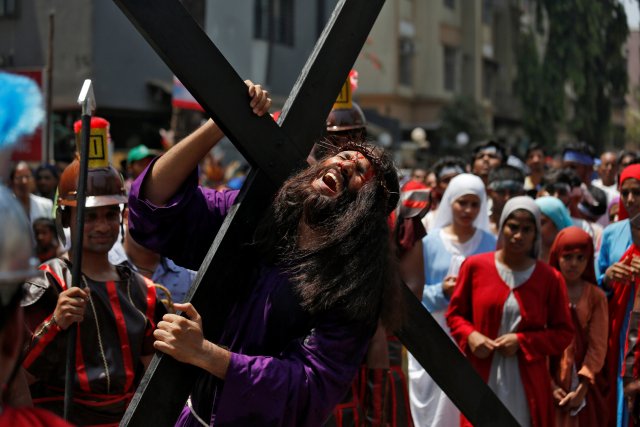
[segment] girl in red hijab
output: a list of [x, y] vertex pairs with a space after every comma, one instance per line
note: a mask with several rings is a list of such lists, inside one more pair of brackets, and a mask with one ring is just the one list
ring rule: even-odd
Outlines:
[[566, 283], [569, 299], [569, 305], [575, 329], [575, 335], [573, 341], [560, 357], [554, 357], [550, 359], [553, 395], [556, 406], [556, 426], [602, 426], [607, 424], [607, 406], [604, 380], [600, 373], [603, 367], [607, 350], [608, 320], [608, 312], [606, 295], [596, 284], [594, 265], [594, 253], [593, 242], [590, 236], [580, 228], [573, 226], [560, 231], [553, 244], [550, 253], [550, 265], [560, 271]]

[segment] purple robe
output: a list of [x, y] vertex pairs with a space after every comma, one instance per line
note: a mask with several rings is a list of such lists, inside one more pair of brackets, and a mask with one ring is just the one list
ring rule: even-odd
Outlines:
[[[198, 415], [215, 426], [238, 425], [269, 426], [321, 426], [348, 389], [365, 355], [375, 325], [342, 320], [338, 314], [330, 312], [312, 317], [299, 306], [297, 296], [285, 273], [276, 267], [263, 265], [258, 270], [250, 293], [233, 305], [220, 337], [207, 337], [214, 342], [227, 346], [231, 352], [231, 359], [225, 382], [206, 375], [199, 379], [200, 386], [208, 381], [212, 386], [205, 388], [196, 386], [191, 395], [194, 408], [198, 408]], [[156, 207], [138, 195], [148, 169], [132, 184], [129, 205], [129, 230], [136, 241], [174, 260], [177, 264], [194, 269], [198, 268], [237, 195], [236, 191], [216, 191], [198, 187], [195, 171], [165, 207]], [[199, 426], [186, 406], [176, 424], [182, 426]], [[207, 400], [214, 400], [211, 414], [201, 412], [200, 408], [212, 405]], [[243, 260], [238, 258], [238, 266], [243, 266]]]

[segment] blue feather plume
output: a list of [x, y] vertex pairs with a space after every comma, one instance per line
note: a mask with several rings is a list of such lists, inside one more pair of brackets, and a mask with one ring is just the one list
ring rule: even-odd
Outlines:
[[17, 143], [21, 137], [32, 134], [43, 119], [45, 114], [42, 105], [42, 95], [36, 83], [27, 77], [0, 72], [0, 150], [10, 147]]

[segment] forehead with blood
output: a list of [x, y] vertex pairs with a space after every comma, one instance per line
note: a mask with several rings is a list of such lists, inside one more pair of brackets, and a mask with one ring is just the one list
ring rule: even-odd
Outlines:
[[361, 153], [357, 151], [353, 151], [354, 154], [348, 159], [342, 159], [337, 163], [341, 166], [346, 163], [352, 163], [355, 169], [357, 169], [358, 163], [359, 161], [364, 160], [370, 165], [363, 176], [363, 179], [367, 182], [375, 175], [374, 166], [370, 160], [365, 156]]

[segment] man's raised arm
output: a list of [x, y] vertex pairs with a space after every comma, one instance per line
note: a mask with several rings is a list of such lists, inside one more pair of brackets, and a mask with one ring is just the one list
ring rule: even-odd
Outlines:
[[[156, 206], [164, 206], [177, 191], [189, 175], [197, 166], [200, 160], [221, 140], [224, 135], [221, 129], [210, 119], [202, 126], [173, 147], [153, 164], [147, 174], [141, 188], [140, 197], [146, 199]], [[272, 101], [268, 96], [268, 92], [259, 85], [254, 85], [251, 81], [246, 80], [251, 107], [256, 115], [261, 116], [267, 113]]]

